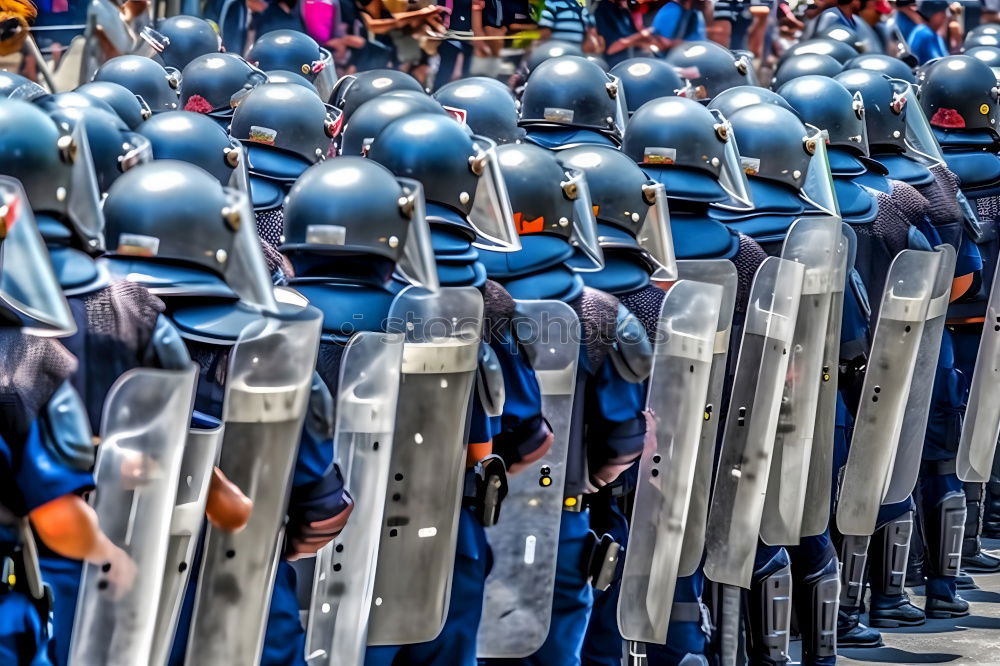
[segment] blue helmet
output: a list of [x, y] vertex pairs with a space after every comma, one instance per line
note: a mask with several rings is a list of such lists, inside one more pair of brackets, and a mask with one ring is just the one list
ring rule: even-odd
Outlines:
[[223, 185], [230, 185], [239, 174], [242, 151], [240, 144], [231, 137], [215, 122], [200, 114], [182, 111], [157, 114], [145, 122], [137, 129], [150, 143], [153, 160], [166, 159], [184, 161], [200, 167], [215, 177]]
[[181, 70], [196, 57], [210, 53], [218, 53], [221, 48], [221, 39], [219, 34], [209, 22], [201, 18], [185, 15], [177, 15], [158, 21], [156, 30], [168, 40], [160, 55], [165, 65]]
[[135, 129], [145, 120], [151, 116], [151, 111], [143, 99], [137, 96], [120, 84], [104, 81], [94, 81], [80, 86], [74, 91], [89, 98], [103, 102], [110, 106], [117, 114], [131, 129]]

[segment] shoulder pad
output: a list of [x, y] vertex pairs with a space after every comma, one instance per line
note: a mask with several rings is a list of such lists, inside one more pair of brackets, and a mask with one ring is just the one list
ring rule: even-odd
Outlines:
[[84, 471], [92, 470], [95, 461], [96, 449], [85, 406], [81, 398], [68, 381], [59, 386], [47, 404], [44, 414], [45, 426], [41, 430], [42, 444], [55, 459], [60, 461], [69, 468]]
[[156, 320], [153, 333], [147, 354], [152, 356], [150, 365], [154, 365], [163, 369], [178, 370], [187, 368], [191, 361], [190, 355], [180, 333], [170, 320], [161, 314]]
[[588, 362], [592, 371], [598, 369], [615, 343], [615, 331], [617, 323], [617, 309], [620, 304], [617, 298], [600, 290], [585, 286], [580, 297], [570, 303], [579, 318]]
[[479, 399], [487, 415], [491, 417], [499, 417], [502, 413], [505, 400], [505, 387], [503, 375], [497, 354], [491, 346], [481, 342], [480, 346], [477, 373], [477, 386]]
[[615, 332], [617, 337], [610, 351], [610, 357], [618, 373], [628, 382], [637, 383], [644, 381], [651, 374], [653, 359], [653, 351], [651, 342], [642, 323], [630, 312], [623, 306], [619, 304]]
[[304, 424], [304, 428], [318, 441], [328, 439], [333, 436], [335, 427], [335, 407], [333, 398], [325, 383], [318, 373], [314, 371], [312, 375], [312, 381], [309, 401]]
[[486, 280], [484, 287], [484, 320], [483, 325], [484, 337], [488, 342], [492, 335], [498, 334], [504, 329], [508, 327], [516, 309], [516, 303], [508, 291], [500, 284], [492, 280]]

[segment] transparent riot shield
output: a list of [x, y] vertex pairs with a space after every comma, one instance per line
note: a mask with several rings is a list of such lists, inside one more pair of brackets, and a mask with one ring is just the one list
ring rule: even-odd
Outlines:
[[518, 301], [515, 332], [537, 377], [542, 396], [542, 411], [556, 438], [547, 454], [508, 481], [508, 491], [497, 524], [486, 530], [493, 557], [493, 567], [487, 579], [478, 643], [478, 655], [482, 658], [516, 658], [531, 655], [542, 645], [548, 634], [551, 617], [568, 448], [581, 336], [577, 314], [569, 305], [556, 301]]
[[84, 564], [70, 648], [70, 663], [130, 666], [149, 662], [173, 504], [192, 404], [197, 372], [193, 364], [186, 370], [132, 369], [120, 377], [110, 389], [104, 405], [101, 439], [95, 466], [96, 490], [91, 498], [102, 532], [130, 558], [132, 571], [122, 570], [123, 563], [112, 565]]
[[723, 291], [720, 286], [699, 282], [679, 281], [670, 288], [661, 307], [655, 342], [653, 370], [648, 383], [647, 408], [653, 412], [656, 426], [656, 446], [644, 451], [640, 460], [617, 612], [618, 628], [626, 640], [664, 644], [666, 639], [691, 491], [703, 423]]
[[711, 581], [749, 589], [772, 452], [803, 280], [804, 265], [770, 256], [758, 268], [750, 293], [746, 318], [724, 428], [717, 474], [706, 526], [704, 572]]
[[335, 411], [336, 416], [335, 435], [338, 463], [356, 504], [350, 522], [336, 538], [318, 552], [315, 565], [306, 641], [306, 662], [312, 666], [360, 666], [364, 663], [367, 629], [389, 472], [403, 345], [403, 335], [360, 331], [349, 340], [341, 361]]
[[483, 300], [479, 291], [471, 287], [445, 287], [435, 293], [411, 286], [399, 294], [391, 307], [388, 331], [404, 333], [403, 359], [388, 485], [384, 507], [368, 633], [369, 645], [397, 645], [429, 641], [440, 633], [448, 610], [465, 470], [469, 407], [474, 386], [482, 328]]
[[950, 245], [940, 245], [936, 249], [940, 256], [935, 280], [920, 340], [898, 445], [883, 504], [890, 504], [906, 500], [914, 490], [920, 468], [921, 454], [927, 426], [938, 360], [951, 291], [956, 259], [955, 249]]
[[118, 5], [110, 0], [88, 0], [86, 23], [84, 31], [84, 49], [81, 60], [80, 78], [78, 84], [90, 81], [103, 63], [114, 57], [130, 53], [136, 41], [136, 36], [130, 26], [126, 23]]
[[801, 218], [791, 224], [784, 241], [781, 257], [803, 265], [804, 274], [799, 313], [793, 334], [766, 491], [760, 529], [761, 540], [770, 545], [797, 545], [800, 537], [813, 444], [820, 387], [822, 382], [824, 354], [829, 327], [831, 302], [837, 269], [846, 258], [847, 249], [839, 217]]
[[815, 536], [825, 531], [829, 523], [832, 496], [834, 443], [836, 431], [836, 415], [838, 395], [838, 375], [844, 302], [850, 246], [847, 236], [851, 231], [848, 225], [841, 223], [841, 240], [843, 244], [838, 250], [838, 259], [832, 279], [828, 320], [824, 345], [811, 454], [809, 460], [800, 536]]
[[722, 289], [722, 300], [713, 348], [713, 356], [706, 402], [704, 409], [697, 459], [693, 478], [677, 576], [687, 576], [693, 574], [701, 562], [704, 547], [705, 527], [714, 472], [716, 443], [722, 412], [722, 403], [731, 333], [732, 322], [737, 292], [737, 272], [733, 263], [727, 260], [679, 260], [677, 264], [680, 279], [719, 285]]
[[979, 346], [972, 377], [966, 412], [957, 455], [957, 473], [960, 480], [967, 482], [982, 483], [989, 480], [1000, 431], [1000, 401], [996, 398], [1000, 390], [1000, 276], [1000, 271], [995, 271]]
[[185, 663], [189, 666], [226, 664], [252, 666], [260, 659], [275, 572], [282, 545], [289, 490], [302, 427], [309, 400], [323, 315], [316, 308], [283, 306], [279, 315], [264, 316], [244, 329], [230, 354], [223, 419], [225, 426], [219, 462], [220, 469], [254, 504], [247, 527], [234, 534], [211, 526], [206, 534]]
[[870, 350], [847, 461], [842, 476], [836, 511], [837, 528], [845, 535], [866, 536], [873, 534], [878, 510], [885, 495], [901, 430], [922, 331], [932, 294], [941, 255], [935, 252], [904, 250], [896, 256], [890, 267]]
[[153, 644], [151, 664], [166, 664], [169, 657], [195, 555], [199, 534], [204, 521], [209, 485], [213, 467], [217, 459], [224, 429], [221, 423], [217, 426], [206, 428], [191, 428], [188, 433], [181, 464], [172, 516], [170, 520], [170, 532]]

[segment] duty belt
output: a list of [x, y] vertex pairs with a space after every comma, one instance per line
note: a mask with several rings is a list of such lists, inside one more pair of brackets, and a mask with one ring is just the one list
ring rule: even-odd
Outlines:
[[482, 459], [471, 469], [466, 474], [463, 504], [472, 508], [483, 526], [488, 527], [495, 525], [498, 520], [502, 503], [508, 492], [505, 464], [500, 456], [493, 454]]

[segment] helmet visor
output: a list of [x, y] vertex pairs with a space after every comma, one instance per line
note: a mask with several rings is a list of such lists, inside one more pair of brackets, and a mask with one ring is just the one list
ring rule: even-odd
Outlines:
[[904, 154], [909, 157], [929, 167], [938, 166], [945, 164], [944, 156], [926, 116], [917, 98], [915, 89], [909, 82], [893, 78], [894, 98], [894, 106], [901, 108], [905, 122]]
[[153, 160], [153, 154], [150, 140], [142, 135], [134, 132], [130, 132], [125, 135], [129, 138], [123, 145], [126, 150], [124, 154], [119, 157], [119, 169], [123, 172], [141, 164], [147, 163]]
[[508, 194], [497, 159], [495, 143], [486, 138], [477, 136], [473, 142], [478, 152], [471, 160], [471, 167], [479, 176], [471, 210], [467, 217], [471, 226], [479, 238], [475, 245], [487, 250], [509, 252], [521, 249], [520, 239], [515, 227]]
[[806, 124], [810, 133], [805, 140], [807, 147], [811, 150], [812, 154], [801, 189], [801, 197], [827, 215], [840, 217], [839, 208], [835, 193], [832, 174], [827, 153], [827, 132]]
[[246, 158], [246, 152], [241, 143], [235, 140], [231, 140], [230, 151], [227, 155], [228, 159], [236, 162], [228, 183], [223, 183], [224, 187], [226, 185], [249, 196], [250, 191], [250, 186], [248, 166], [248, 161]]
[[651, 183], [643, 186], [643, 195], [647, 202], [652, 201], [648, 209], [637, 239], [640, 245], [657, 267], [654, 278], [669, 281], [676, 280], [678, 275], [674, 248], [671, 231], [667, 196], [665, 186], [661, 183]]
[[10, 177], [0, 177], [0, 225], [5, 236], [0, 243], [0, 307], [19, 319], [24, 332], [42, 336], [62, 336], [74, 334], [77, 329], [68, 304], [50, 263], [45, 245], [39, 233], [27, 198], [19, 182]]
[[238, 214], [238, 229], [236, 229], [232, 250], [227, 258], [224, 271], [224, 278], [227, 284], [238, 296], [244, 302], [269, 312], [276, 312], [277, 308], [270, 274], [267, 268], [256, 230], [256, 223], [247, 194], [233, 189], [226, 189], [229, 212]]
[[742, 167], [735, 135], [732, 126], [720, 111], [712, 108], [713, 115], [717, 118], [716, 131], [727, 138], [724, 141], [724, 152], [718, 178], [719, 183], [731, 199], [729, 206], [742, 209], [750, 209], [754, 206], [747, 179]]
[[99, 252], [105, 250], [105, 241], [103, 233], [104, 222], [94, 163], [91, 156], [84, 123], [77, 123], [71, 135], [72, 141], [70, 155], [72, 161], [69, 191], [66, 194], [66, 206], [65, 211], [75, 231], [89, 252]]
[[624, 134], [629, 116], [625, 98], [625, 93], [624, 88], [619, 77], [609, 74], [609, 89], [614, 91], [613, 97], [615, 109], [614, 124], [613, 132], [620, 142]]
[[231, 110], [235, 109], [255, 88], [268, 82], [268, 77], [263, 71], [250, 63], [246, 63], [251, 69], [247, 76], [242, 88], [231, 95], [229, 105]]
[[320, 59], [312, 63], [312, 68], [315, 76], [313, 83], [321, 99], [325, 102], [329, 101], [338, 82], [336, 75], [336, 70], [331, 52], [324, 48], [320, 48]]
[[145, 26], [140, 32], [132, 54], [152, 59], [161, 54], [170, 44], [170, 39], [166, 36], [149, 26]]
[[860, 91], [856, 91], [853, 96], [852, 104], [854, 112], [861, 122], [859, 123], [860, 127], [860, 134], [850, 137], [851, 141], [856, 144], [864, 156], [869, 156], [870, 152], [867, 128], [867, 123], [865, 117], [866, 110], [865, 110], [863, 98]]
[[402, 256], [397, 263], [397, 271], [411, 284], [436, 292], [440, 286], [429, 226], [426, 219], [426, 205], [422, 186], [418, 181], [410, 179], [397, 179], [405, 192], [400, 203], [409, 218], [409, 223]]
[[567, 180], [562, 183], [563, 192], [573, 203], [572, 235], [569, 240], [576, 250], [576, 254], [582, 261], [574, 262], [573, 270], [580, 272], [601, 271], [604, 267], [604, 257], [598, 238], [597, 225], [590, 194], [585, 175], [582, 171], [575, 169], [567, 169]]

